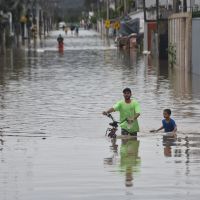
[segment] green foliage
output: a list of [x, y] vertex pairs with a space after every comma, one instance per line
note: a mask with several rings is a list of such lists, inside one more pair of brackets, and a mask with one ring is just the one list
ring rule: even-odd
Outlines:
[[11, 12], [13, 16], [13, 21], [14, 23], [19, 22], [19, 21], [21, 14], [21, 13], [23, 9], [23, 0], [1, 0], [0, 3], [0, 10], [3, 10], [4, 13], [9, 12]]
[[97, 0], [85, 0], [84, 4], [87, 11], [93, 10], [97, 10]]
[[128, 6], [131, 10], [131, 8], [135, 8], [135, 1], [131, 0], [128, 0]]
[[119, 5], [117, 8], [118, 13], [122, 14], [124, 11], [124, 5]]
[[[109, 10], [109, 18], [112, 19], [116, 18], [119, 16], [119, 12], [117, 9], [116, 11], [111, 8]], [[100, 14], [99, 18], [102, 19], [106, 19], [107, 17], [107, 12], [104, 8], [100, 13]]]
[[116, 10], [110, 9], [110, 17], [111, 19], [116, 18], [119, 16], [119, 12]]
[[96, 24], [97, 22], [97, 17], [95, 15], [90, 18], [92, 19], [90, 19], [92, 24]]
[[18, 5], [22, 4], [23, 2], [23, 0], [1, 0], [0, 3], [0, 8], [1, 8], [0, 10], [3, 10], [4, 12], [13, 11], [13, 12], [17, 9]]
[[192, 13], [192, 17], [195, 18], [196, 18], [200, 17], [200, 10], [196, 10], [198, 11], [193, 11]]
[[174, 44], [170, 43], [168, 49], [169, 62], [172, 67], [174, 66], [175, 63], [176, 65], [176, 48]]

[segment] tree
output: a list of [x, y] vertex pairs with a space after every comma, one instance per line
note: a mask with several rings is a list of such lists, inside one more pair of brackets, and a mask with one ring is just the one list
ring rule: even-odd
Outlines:
[[23, 0], [1, 0], [0, 3], [0, 7], [4, 12], [13, 11], [16, 9], [19, 4], [23, 2]]
[[95, 8], [97, 8], [97, 1], [99, 0], [85, 0], [84, 4], [87, 11], [92, 10]]

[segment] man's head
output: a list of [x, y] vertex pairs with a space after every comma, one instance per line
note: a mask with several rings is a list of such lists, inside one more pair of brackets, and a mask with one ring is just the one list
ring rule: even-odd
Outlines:
[[123, 95], [125, 99], [126, 100], [130, 100], [130, 99], [132, 95], [131, 89], [129, 88], [125, 88], [123, 91]]
[[163, 115], [165, 119], [170, 118], [171, 114], [171, 110], [169, 109], [164, 109], [163, 114]]

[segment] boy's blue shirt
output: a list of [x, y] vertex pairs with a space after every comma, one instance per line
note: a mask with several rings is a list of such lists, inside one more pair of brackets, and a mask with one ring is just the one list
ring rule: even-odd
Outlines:
[[170, 120], [168, 123], [165, 118], [164, 120], [163, 118], [162, 123], [163, 127], [165, 132], [172, 132], [176, 126], [176, 124], [174, 120], [170, 118]]

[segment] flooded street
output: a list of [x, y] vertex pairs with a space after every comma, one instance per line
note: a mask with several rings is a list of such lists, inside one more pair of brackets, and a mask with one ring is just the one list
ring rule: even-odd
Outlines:
[[[94, 31], [80, 30], [80, 37], [75, 37], [70, 34], [64, 38], [64, 52], [58, 52], [56, 40], [59, 31], [52, 32], [49, 38], [45, 41], [20, 50], [8, 50], [5, 56], [0, 57], [0, 192], [0, 200], [78, 200], [106, 200], [110, 199], [121, 200], [137, 199], [146, 200], [163, 200], [168, 199], [179, 200], [198, 200], [200, 193], [200, 127], [199, 123], [200, 115], [200, 76], [185, 74], [167, 68], [165, 62], [155, 63], [150, 56], [146, 57], [133, 49], [130, 53], [118, 51], [112, 41], [105, 41]], [[104, 135], [110, 121], [100, 113], [110, 107], [118, 100], [122, 98], [122, 89], [130, 86], [136, 99], [140, 102], [142, 111], [140, 119], [140, 132], [137, 140], [122, 141], [119, 138], [114, 146]], [[161, 126], [162, 114], [164, 108], [172, 108], [172, 116], [176, 121], [178, 128], [178, 141], [163, 141], [162, 133], [153, 134], [148, 131]], [[115, 119], [119, 118], [118, 114], [114, 113]]]

